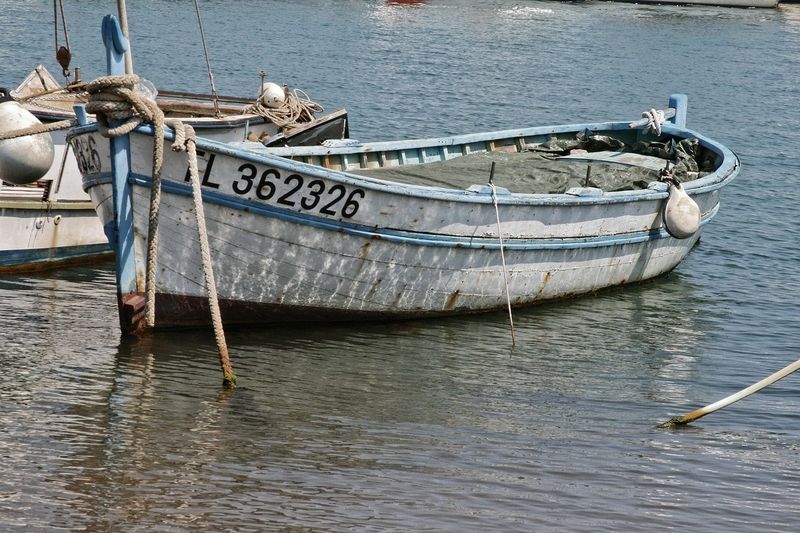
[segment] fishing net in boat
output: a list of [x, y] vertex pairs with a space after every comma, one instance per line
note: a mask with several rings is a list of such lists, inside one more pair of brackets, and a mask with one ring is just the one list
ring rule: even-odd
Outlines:
[[[494, 181], [498, 185], [516, 193], [547, 194], [561, 194], [574, 187], [594, 187], [608, 192], [648, 188], [648, 183], [659, 180], [659, 171], [669, 159], [675, 177], [681, 181], [695, 179], [713, 171], [713, 162], [704, 160], [698, 139], [640, 142], [630, 147], [618, 139], [601, 135], [585, 135], [581, 133], [574, 138], [554, 138], [542, 144], [530, 145], [522, 152], [487, 151], [474, 153], [447, 160], [421, 164], [358, 170], [353, 173], [385, 180], [412, 184], [464, 189], [472, 185], [487, 183], [492, 161], [496, 164]], [[647, 162], [647, 167], [626, 163], [590, 158], [591, 154], [607, 155], [606, 159], [619, 154], [640, 154]]]

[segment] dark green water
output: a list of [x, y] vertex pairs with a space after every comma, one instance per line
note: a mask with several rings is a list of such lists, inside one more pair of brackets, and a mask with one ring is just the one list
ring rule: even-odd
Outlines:
[[[254, 94], [262, 66], [274, 80], [304, 89], [327, 109], [349, 108], [352, 136], [364, 140], [419, 137], [546, 124], [636, 118], [646, 108], [663, 106], [673, 91], [689, 94], [689, 125], [735, 150], [743, 162], [741, 177], [724, 191], [720, 213], [704, 231], [701, 243], [673, 273], [648, 283], [516, 313], [518, 347], [512, 350], [505, 314], [443, 320], [228, 331], [228, 341], [241, 388], [222, 392], [213, 336], [204, 332], [172, 332], [133, 342], [119, 338], [111, 267], [73, 268], [46, 274], [0, 278], [0, 529], [119, 531], [317, 530], [554, 531], [796, 531], [800, 490], [800, 375], [788, 378], [681, 431], [656, 430], [656, 423], [732, 394], [800, 357], [800, 298], [798, 202], [800, 103], [800, 5], [768, 10], [642, 6], [621, 3], [431, 0], [416, 6], [360, 1], [201, 1], [212, 67], [221, 94]], [[159, 87], [207, 92], [206, 72], [192, 2], [128, 2], [135, 68]], [[0, 0], [0, 85], [15, 86], [39, 61], [55, 72], [50, 2]], [[81, 65], [86, 80], [104, 73], [98, 23], [114, 1], [65, 2], [75, 65]]]

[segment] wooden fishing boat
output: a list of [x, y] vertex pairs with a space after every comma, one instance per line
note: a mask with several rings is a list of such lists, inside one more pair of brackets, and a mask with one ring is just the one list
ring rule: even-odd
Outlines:
[[[79, 171], [75, 165], [71, 174], [59, 171], [59, 163], [65, 167], [70, 161], [60, 157], [56, 163], [53, 141], [47, 134], [0, 140], [0, 273], [30, 270], [103, 257], [112, 253], [87, 194], [82, 190]], [[33, 115], [21, 107], [4, 89], [0, 89], [0, 130], [12, 131], [40, 124]], [[62, 144], [65, 135], [61, 132]]]
[[[21, 185], [2, 181], [3, 175], [0, 171], [0, 254], [0, 273], [52, 268], [69, 263], [92, 261], [110, 256], [112, 251], [88, 196], [81, 188], [81, 178], [76, 158], [69, 154], [64, 131], [55, 131], [51, 134], [54, 150], [53, 162], [46, 174], [34, 182]], [[167, 118], [177, 118], [192, 126], [206, 137], [224, 142], [251, 140], [269, 145], [288, 146], [341, 138], [348, 134], [347, 113], [344, 109], [314, 117], [314, 106], [308, 105], [299, 120], [278, 124], [267, 114], [258, 111], [257, 100], [221, 96], [215, 104], [209, 96], [184, 92], [162, 91], [156, 101]], [[43, 123], [47, 124], [74, 118], [73, 105], [85, 103], [88, 96], [74, 85], [69, 88], [61, 86], [41, 64], [11, 93], [21, 105]]]
[[[315, 112], [321, 110], [320, 106], [304, 97], [297, 98], [298, 91], [287, 93], [286, 97], [304, 107], [297, 112], [298, 120], [288, 120], [285, 124], [275, 120], [267, 113], [259, 112], [258, 97], [254, 98], [209, 95], [150, 88], [155, 94], [156, 103], [167, 119], [179, 119], [190, 125], [204, 137], [225, 142], [250, 140], [257, 141], [269, 146], [290, 146], [302, 144], [318, 144], [327, 139], [339, 139], [348, 135], [347, 112], [343, 109], [315, 117]], [[66, 87], [61, 85], [44, 66], [38, 65], [11, 94], [44, 124], [74, 118], [73, 108], [77, 104], [86, 103], [88, 96], [81, 83], [73, 83]]]
[[[686, 97], [674, 95], [660, 132], [646, 132], [645, 120], [537, 127], [421, 140], [367, 143], [347, 140], [316, 147], [269, 148], [256, 143], [224, 143], [198, 138], [196, 143], [205, 223], [196, 222], [185, 156], [175, 152], [165, 153], [162, 173], [155, 289], [155, 328], [210, 324], [198, 229], [206, 231], [222, 320], [226, 325], [288, 321], [406, 318], [482, 312], [578, 295], [663, 274], [676, 267], [698, 241], [703, 226], [717, 214], [721, 190], [739, 173], [739, 161], [729, 148], [686, 128]], [[142, 330], [152, 175], [153, 129], [145, 125], [108, 143], [91, 123], [72, 130], [68, 139], [79, 158], [86, 188], [116, 248], [120, 316], [123, 332]], [[682, 190], [697, 204], [697, 225], [688, 231], [676, 230], [670, 219], [670, 198]], [[683, 187], [661, 182], [668, 160], [674, 165], [671, 174]], [[493, 184], [487, 185], [492, 161], [497, 164]]]

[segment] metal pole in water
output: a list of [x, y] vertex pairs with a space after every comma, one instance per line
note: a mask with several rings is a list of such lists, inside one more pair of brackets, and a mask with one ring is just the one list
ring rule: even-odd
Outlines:
[[670, 428], [687, 424], [704, 416], [729, 405], [750, 395], [783, 378], [800, 369], [800, 360], [798, 360], [779, 371], [774, 373], [760, 381], [736, 393], [709, 405], [698, 409], [682, 416], [675, 417], [657, 426], [660, 428]]
[[505, 289], [506, 294], [512, 341], [512, 346], [516, 346], [515, 337], [515, 331], [513, 322], [513, 318], [510, 299], [507, 270], [504, 255], [503, 243], [496, 192], [495, 186], [493, 182], [495, 167], [495, 163], [494, 160], [491, 164], [489, 182], [492, 192], [493, 203], [495, 208], [499, 242]]

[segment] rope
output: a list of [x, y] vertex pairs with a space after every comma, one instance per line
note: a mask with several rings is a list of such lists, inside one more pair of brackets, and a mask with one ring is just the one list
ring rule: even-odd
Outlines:
[[[91, 95], [86, 110], [96, 115], [100, 133], [108, 138], [127, 134], [144, 121], [154, 124], [154, 141], [148, 236], [146, 275], [146, 325], [152, 328], [155, 323], [155, 297], [158, 239], [158, 218], [160, 207], [164, 134], [165, 122], [163, 113], [153, 100], [138, 95], [133, 90], [139, 78], [135, 75], [101, 77], [87, 84], [86, 90]], [[173, 120], [168, 124], [175, 129], [175, 140], [171, 147], [174, 152], [186, 152], [192, 184], [194, 205], [197, 221], [204, 275], [211, 314], [225, 385], [235, 386], [236, 377], [232, 370], [224, 334], [212, 266], [202, 202], [197, 162], [195, 134], [193, 129], [177, 120]], [[111, 121], [120, 121], [118, 125], [111, 127]]]
[[60, 86], [40, 92], [22, 96], [16, 98], [18, 102], [28, 102], [35, 105], [42, 105], [41, 101], [60, 101], [67, 102], [71, 104], [85, 102], [87, 94], [85, 91], [77, 91], [85, 86], [83, 83], [76, 83], [63, 87]]
[[297, 89], [291, 91], [286, 91], [284, 101], [279, 108], [271, 108], [264, 105], [260, 97], [255, 103], [244, 110], [244, 114], [256, 114], [272, 122], [279, 128], [283, 128], [290, 129], [298, 123], [304, 123], [313, 120], [314, 113], [322, 112], [324, 110], [322, 106], [312, 101], [304, 91]]
[[[145, 315], [146, 325], [151, 328], [155, 326], [155, 303], [158, 233], [158, 226], [161, 192], [161, 170], [163, 159], [164, 114], [154, 102], [137, 94], [133, 90], [139, 78], [135, 75], [101, 77], [87, 84], [86, 89], [91, 96], [86, 106], [87, 112], [96, 114], [99, 132], [106, 137], [118, 137], [129, 133], [144, 121], [151, 122], [154, 128], [154, 142], [146, 262], [145, 295]], [[111, 121], [120, 121], [118, 125], [111, 127]]]
[[3, 141], [30, 135], [34, 135], [71, 128], [77, 124], [77, 119], [69, 119], [46, 124], [36, 124], [29, 127], [2, 133], [0, 133], [0, 141]]
[[175, 129], [175, 141], [172, 146], [172, 150], [177, 152], [186, 151], [191, 179], [194, 208], [198, 230], [202, 263], [213, 327], [220, 357], [220, 364], [224, 377], [224, 384], [234, 387], [236, 380], [231, 365], [224, 333], [213, 271], [203, 206], [201, 187], [197, 165], [196, 142], [194, 129], [190, 126], [175, 120], [172, 124]]
[[69, 38], [67, 26], [67, 22], [64, 11], [64, 5], [63, 0], [59, 0], [60, 11], [61, 15], [62, 23], [64, 31], [65, 45], [68, 50], [70, 49]]
[[54, 0], [53, 3], [54, 31], [54, 36], [55, 46], [54, 50], [57, 55], [59, 47], [59, 34], [57, 0]]
[[644, 132], [647, 133], [652, 132], [659, 136], [661, 135], [661, 124], [665, 123], [666, 118], [663, 110], [656, 110], [651, 108], [651, 109], [643, 112], [642, 117], [648, 120], [644, 128]]

